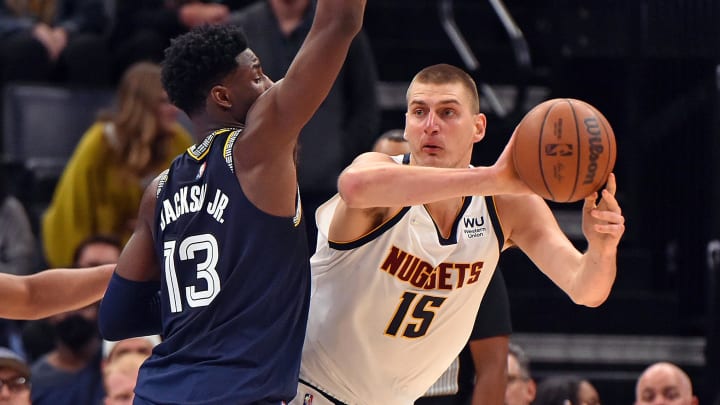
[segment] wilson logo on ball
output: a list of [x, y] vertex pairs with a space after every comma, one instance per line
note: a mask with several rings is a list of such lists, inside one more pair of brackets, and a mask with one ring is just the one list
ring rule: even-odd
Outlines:
[[590, 117], [583, 120], [586, 129], [589, 134], [589, 149], [590, 153], [589, 155], [590, 163], [588, 164], [587, 171], [583, 184], [592, 184], [594, 181], [596, 176], [598, 164], [598, 159], [603, 152], [602, 137], [601, 129], [595, 117]]

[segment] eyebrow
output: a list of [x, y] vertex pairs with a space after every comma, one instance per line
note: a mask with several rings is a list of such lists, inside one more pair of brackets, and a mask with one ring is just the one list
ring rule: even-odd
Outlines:
[[[449, 98], [447, 99], [443, 99], [437, 102], [436, 104], [440, 105], [444, 105], [451, 104], [459, 105], [461, 104], [459, 100], [455, 98]], [[421, 100], [413, 99], [414, 100], [410, 100], [409, 105], [422, 105], [424, 106], [428, 104], [426, 102]]]

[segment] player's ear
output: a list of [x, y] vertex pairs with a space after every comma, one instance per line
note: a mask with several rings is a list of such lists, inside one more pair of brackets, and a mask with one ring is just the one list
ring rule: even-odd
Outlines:
[[487, 122], [485, 114], [479, 113], [474, 115], [474, 131], [473, 142], [477, 142], [483, 139], [485, 135], [486, 131], [486, 126]]
[[225, 86], [217, 85], [212, 87], [209, 94], [210, 102], [212, 102], [218, 105], [224, 109], [228, 109], [232, 107], [232, 104], [229, 97], [228, 90]]

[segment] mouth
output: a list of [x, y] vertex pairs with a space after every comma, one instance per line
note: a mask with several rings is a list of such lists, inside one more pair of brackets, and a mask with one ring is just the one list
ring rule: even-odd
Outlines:
[[429, 154], [434, 154], [439, 153], [442, 149], [441, 147], [436, 145], [427, 144], [422, 146], [422, 151]]

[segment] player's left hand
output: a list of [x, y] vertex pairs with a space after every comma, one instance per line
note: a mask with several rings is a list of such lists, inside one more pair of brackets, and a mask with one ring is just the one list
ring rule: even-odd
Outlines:
[[583, 232], [590, 245], [601, 249], [601, 252], [614, 253], [619, 242], [625, 230], [625, 220], [622, 214], [621, 209], [615, 197], [616, 189], [616, 181], [615, 176], [612, 172], [609, 176], [606, 186], [601, 192], [601, 200], [596, 204], [598, 193], [594, 193], [585, 198], [583, 209]]

